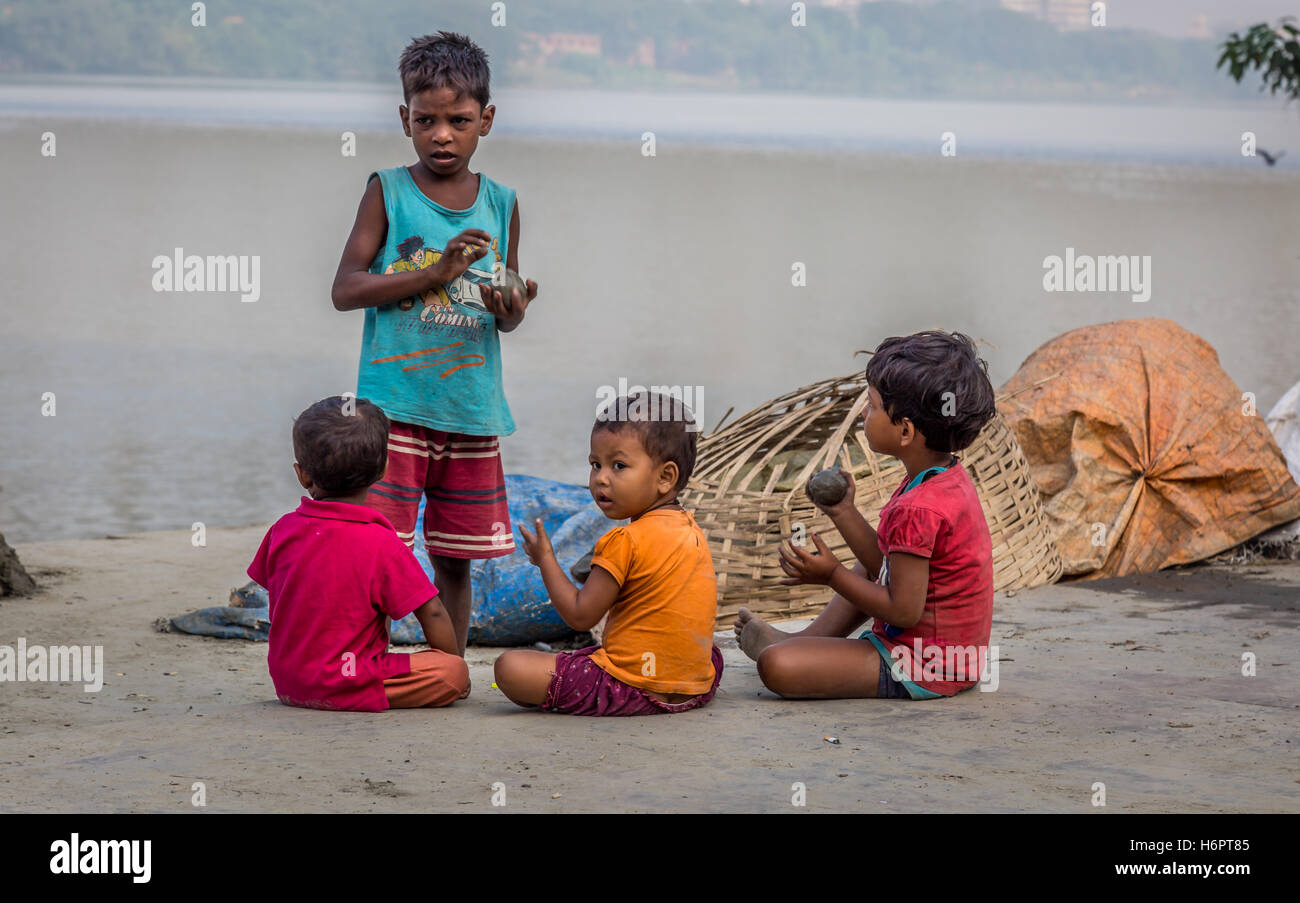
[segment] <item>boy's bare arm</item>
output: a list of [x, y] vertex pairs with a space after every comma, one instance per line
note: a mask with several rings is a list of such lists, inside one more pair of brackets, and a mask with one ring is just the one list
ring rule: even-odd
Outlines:
[[851, 476], [839, 468], [848, 483], [846, 495], [834, 506], [816, 506], [829, 517], [857, 560], [863, 564], [872, 580], [876, 579], [883, 563], [876, 532], [869, 524], [855, 505], [856, 486]]
[[336, 310], [345, 311], [375, 307], [419, 295], [460, 276], [473, 261], [487, 252], [490, 236], [481, 230], [466, 230], [451, 241], [437, 263], [429, 267], [393, 274], [373, 274], [368, 269], [387, 237], [387, 222], [380, 180], [376, 178], [368, 183], [359, 206], [355, 223], [344, 249], [332, 288], [332, 300]]
[[421, 626], [428, 643], [432, 648], [454, 655], [460, 655], [454, 628], [442, 604], [435, 596], [415, 610], [414, 614]]
[[535, 534], [521, 526], [520, 531], [524, 541], [525, 551], [532, 563], [539, 568], [551, 602], [566, 624], [578, 631], [591, 630], [615, 603], [620, 587], [612, 575], [599, 566], [593, 567], [588, 579], [580, 589], [572, 583], [558, 562], [541, 518], [535, 520], [537, 530]]
[[789, 578], [781, 581], [784, 585], [817, 584], [829, 586], [863, 613], [905, 628], [917, 624], [923, 612], [928, 588], [929, 560], [920, 556], [896, 552], [890, 555], [889, 585], [885, 588], [865, 576], [845, 568], [834, 556], [819, 534], [813, 533], [812, 538], [817, 550], [812, 552], [786, 543], [780, 547], [780, 565]]
[[617, 599], [619, 587], [612, 575], [597, 566], [593, 568], [586, 581], [580, 589], [570, 581], [553, 554], [540, 563], [539, 567], [551, 602], [566, 624], [578, 631], [585, 631], [594, 628], [610, 609]]
[[872, 581], [879, 575], [883, 560], [876, 532], [857, 508], [850, 506], [847, 511], [839, 511], [832, 515], [832, 522], [858, 561], [865, 566]]
[[833, 572], [827, 585], [864, 613], [881, 619], [892, 625], [905, 628], [913, 626], [919, 621], [923, 612], [928, 586], [929, 559], [904, 553], [892, 553], [890, 557], [889, 586], [884, 587], [842, 566]]

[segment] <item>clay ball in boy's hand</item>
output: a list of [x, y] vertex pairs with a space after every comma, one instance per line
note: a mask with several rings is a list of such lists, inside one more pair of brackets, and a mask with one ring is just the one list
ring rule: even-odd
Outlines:
[[836, 468], [822, 470], [813, 476], [807, 484], [807, 494], [818, 505], [824, 507], [831, 507], [839, 503], [845, 496], [848, 490], [848, 481]]
[[493, 279], [493, 288], [499, 291], [503, 300], [508, 302], [511, 298], [511, 288], [518, 288], [520, 299], [527, 299], [527, 288], [526, 281], [515, 271], [507, 268], [502, 272], [500, 277]]

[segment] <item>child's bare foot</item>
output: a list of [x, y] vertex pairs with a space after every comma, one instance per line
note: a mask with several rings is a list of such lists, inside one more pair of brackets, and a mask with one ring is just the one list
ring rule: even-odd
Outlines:
[[743, 606], [739, 611], [733, 626], [741, 649], [752, 659], [757, 660], [761, 652], [770, 645], [788, 637], [786, 633], [772, 626]]

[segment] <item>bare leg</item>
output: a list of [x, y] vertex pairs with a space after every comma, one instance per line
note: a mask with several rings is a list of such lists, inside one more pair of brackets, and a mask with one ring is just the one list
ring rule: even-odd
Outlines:
[[430, 554], [430, 560], [435, 572], [435, 585], [438, 590], [438, 597], [447, 612], [455, 632], [459, 653], [463, 657], [466, 647], [471, 604], [470, 560]]
[[757, 659], [760, 678], [767, 688], [785, 698], [876, 698], [879, 682], [880, 657], [873, 644], [855, 639], [825, 637], [799, 636], [767, 647]]
[[[796, 633], [787, 633], [769, 624], [745, 608], [741, 608], [733, 625], [741, 648], [750, 658], [757, 660], [762, 651], [774, 643], [785, 641], [793, 637], [845, 637], [866, 622], [867, 616], [840, 595], [835, 594], [826, 607], [808, 627]], [[854, 563], [853, 572], [865, 575], [867, 570], [859, 563]]]
[[869, 616], [836, 593], [826, 607], [810, 625], [792, 636], [813, 637], [829, 637], [844, 638], [864, 624]]
[[557, 655], [533, 650], [514, 649], [503, 653], [494, 663], [494, 676], [496, 685], [512, 702], [525, 707], [539, 707], [545, 700], [546, 694], [555, 671]]

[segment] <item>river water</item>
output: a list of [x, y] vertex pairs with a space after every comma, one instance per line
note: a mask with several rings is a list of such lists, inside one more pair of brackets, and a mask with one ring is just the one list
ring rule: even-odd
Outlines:
[[[1133, 317], [1168, 317], [1210, 341], [1228, 373], [1266, 411], [1299, 376], [1300, 170], [1289, 157], [1273, 170], [1239, 153], [1239, 133], [1252, 125], [1263, 147], [1300, 146], [1300, 118], [1263, 105], [1198, 110], [892, 102], [749, 96], [743, 98], [502, 91], [496, 127], [470, 165], [517, 189], [522, 225], [520, 268], [542, 288], [523, 326], [502, 338], [505, 387], [519, 430], [502, 444], [507, 471], [585, 483], [587, 438], [600, 386], [627, 383], [702, 387], [705, 426], [797, 387], [863, 366], [852, 354], [891, 336], [939, 326], [978, 337], [996, 387], [1040, 344], [1075, 326]], [[11, 542], [269, 521], [297, 503], [289, 433], [292, 416], [322, 396], [354, 389], [362, 314], [334, 311], [329, 287], [369, 171], [413, 160], [390, 90], [107, 80], [0, 85], [3, 289], [0, 299], [0, 384], [8, 401], [0, 433], [0, 529]], [[185, 254], [259, 256], [262, 293], [252, 304], [231, 293], [159, 293], [151, 287], [154, 257]], [[1142, 304], [1126, 293], [1046, 292], [1043, 260], [1069, 248], [1080, 254], [1150, 256], [1152, 292]], [[955, 132], [957, 156], [940, 155], [940, 131]], [[344, 129], [357, 135], [356, 156], [339, 152]], [[642, 155], [644, 131], [655, 132], [656, 154]], [[807, 286], [790, 284], [794, 264], [806, 267]], [[46, 131], [55, 137], [55, 156], [40, 153]]]

